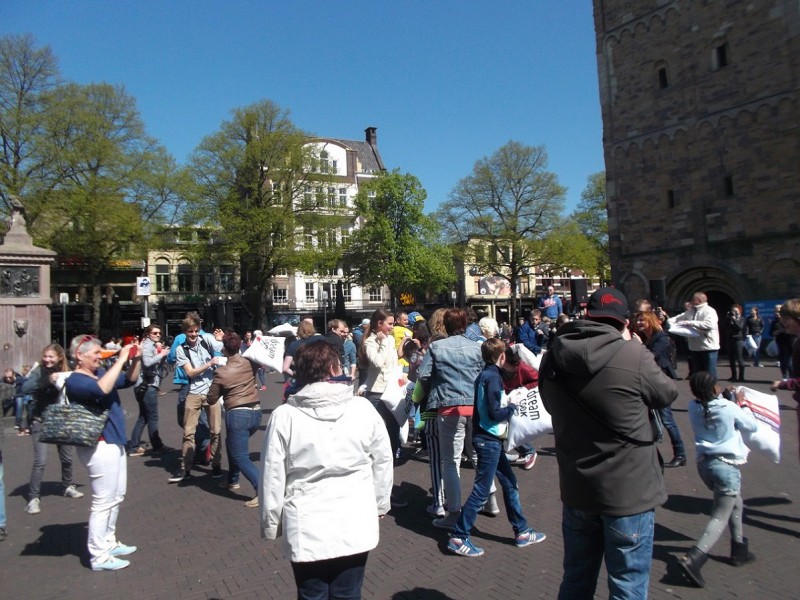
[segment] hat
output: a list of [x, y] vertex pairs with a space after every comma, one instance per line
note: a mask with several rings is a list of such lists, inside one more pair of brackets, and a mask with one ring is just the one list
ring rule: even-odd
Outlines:
[[624, 324], [628, 317], [628, 302], [626, 296], [616, 288], [604, 287], [595, 291], [589, 298], [586, 310], [586, 316], [589, 318], [611, 318]]
[[408, 320], [410, 325], [414, 325], [417, 322], [425, 321], [425, 319], [419, 312], [415, 311], [414, 311], [408, 314]]
[[361, 321], [361, 325], [364, 326], [370, 325], [370, 321], [371, 322], [369, 318], [365, 318]]

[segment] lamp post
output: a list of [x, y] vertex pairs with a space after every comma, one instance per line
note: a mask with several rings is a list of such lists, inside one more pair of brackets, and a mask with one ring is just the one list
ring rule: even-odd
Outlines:
[[451, 297], [453, 302], [453, 306], [455, 309], [456, 305], [457, 293], [456, 291], [452, 291], [451, 293]]
[[62, 306], [62, 315], [63, 337], [63, 348], [67, 348], [67, 334], [66, 317], [67, 305], [69, 301], [69, 293], [59, 293], [59, 300]]
[[327, 328], [327, 310], [328, 294], [327, 290], [322, 290], [323, 312], [323, 329]]

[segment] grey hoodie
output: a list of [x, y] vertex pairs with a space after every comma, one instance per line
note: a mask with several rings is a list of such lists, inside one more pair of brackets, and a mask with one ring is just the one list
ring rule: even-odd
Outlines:
[[657, 451], [649, 418], [649, 409], [669, 406], [677, 396], [676, 384], [660, 369], [645, 346], [637, 341], [625, 341], [613, 326], [595, 321], [580, 320], [568, 323], [559, 328], [551, 349], [546, 353], [541, 365], [539, 382], [543, 403], [552, 416], [559, 470], [562, 501], [570, 507], [594, 513], [621, 516], [637, 514], [664, 503], [667, 497]]

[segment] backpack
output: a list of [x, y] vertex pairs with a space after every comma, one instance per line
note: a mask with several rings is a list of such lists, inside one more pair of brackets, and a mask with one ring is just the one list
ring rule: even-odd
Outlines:
[[[204, 336], [200, 336], [199, 341], [200, 345], [208, 352], [209, 356], [213, 358], [215, 355], [215, 353], [206, 340]], [[183, 349], [185, 354], [191, 365], [190, 351], [190, 347], [187, 341], [180, 345]], [[192, 378], [186, 377], [191, 381]]]

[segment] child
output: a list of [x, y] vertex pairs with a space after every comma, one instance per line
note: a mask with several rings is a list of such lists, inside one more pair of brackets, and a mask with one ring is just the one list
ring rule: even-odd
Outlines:
[[691, 582], [701, 588], [705, 584], [700, 572], [709, 551], [720, 537], [727, 522], [731, 538], [731, 551], [730, 564], [738, 566], [754, 560], [755, 556], [749, 553], [747, 538], [742, 537], [742, 514], [743, 504], [740, 492], [741, 478], [739, 466], [745, 463], [749, 451], [742, 440], [741, 431], [755, 431], [757, 426], [754, 417], [741, 409], [743, 402], [741, 398], [729, 401], [723, 395], [715, 377], [709, 372], [701, 371], [693, 374], [690, 380], [690, 387], [696, 399], [689, 404], [689, 417], [695, 436], [698, 473], [704, 483], [714, 494], [711, 517], [701, 538], [679, 562], [681, 569]]
[[484, 551], [471, 543], [469, 535], [478, 513], [489, 497], [491, 484], [496, 474], [501, 485], [507, 516], [514, 530], [516, 547], [522, 547], [544, 541], [547, 536], [533, 530], [528, 524], [522, 512], [516, 478], [504, 451], [502, 439], [505, 435], [508, 421], [516, 409], [516, 405], [501, 406], [503, 391], [501, 370], [505, 362], [505, 342], [498, 338], [492, 338], [483, 343], [481, 350], [485, 366], [475, 382], [473, 425], [473, 444], [478, 456], [477, 470], [473, 489], [462, 510], [455, 528], [448, 542], [448, 550], [462, 556], [475, 557], [483, 555]]

